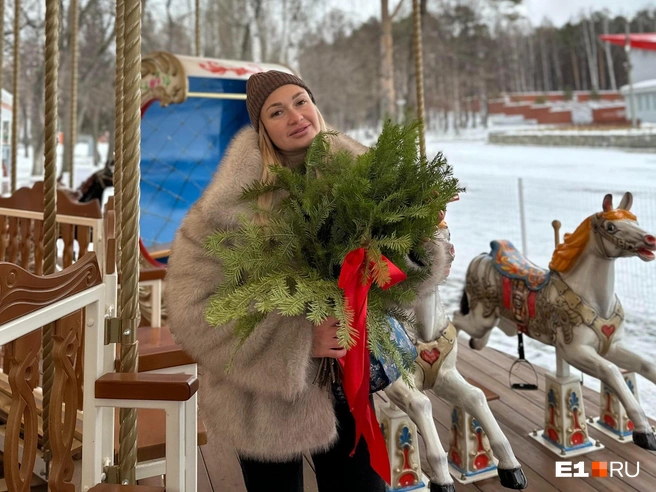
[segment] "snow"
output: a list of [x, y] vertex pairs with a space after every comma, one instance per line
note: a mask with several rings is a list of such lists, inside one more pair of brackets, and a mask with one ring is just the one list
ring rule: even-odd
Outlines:
[[[516, 127], [512, 129], [504, 129], [501, 133], [523, 135], [579, 135], [612, 136], [621, 135], [648, 136], [652, 135], [656, 136], [656, 125], [645, 123], [640, 128], [634, 129], [629, 128], [615, 129], [602, 129], [598, 128], [576, 129], [560, 129], [556, 126], [544, 126], [528, 128], [524, 127]], [[656, 139], [653, 144], [656, 148]]]
[[[652, 80], [647, 80], [639, 82], [633, 84], [633, 90], [641, 92], [649, 92], [656, 89], [656, 79], [650, 79]], [[629, 93], [629, 86], [625, 85], [620, 88], [620, 93], [626, 97]]]
[[[108, 143], [101, 143], [98, 146], [98, 151], [101, 157], [100, 166], [94, 168], [93, 161], [89, 147], [86, 143], [77, 143], [75, 151], [74, 188], [78, 188], [89, 176], [103, 167], [105, 162], [108, 150]], [[31, 175], [32, 169], [32, 149], [28, 148], [28, 155], [26, 156], [22, 145], [17, 152], [17, 187], [30, 186], [36, 181], [43, 180], [43, 176], [35, 177]], [[58, 156], [57, 177], [63, 161], [63, 146], [59, 145], [57, 151]], [[4, 197], [9, 191], [9, 178], [4, 178], [1, 191]], [[68, 173], [65, 173], [63, 182], [68, 186]], [[10, 168], [10, 162], [7, 162], [7, 167]]]
[[[437, 133], [427, 136], [427, 149], [429, 156], [441, 150], [468, 191], [449, 207], [447, 218], [456, 250], [456, 256], [451, 275], [441, 290], [443, 299], [450, 313], [456, 310], [461, 296], [467, 266], [473, 257], [480, 253], [489, 251], [489, 241], [493, 239], [510, 239], [519, 249], [523, 248], [519, 210], [518, 177], [523, 179], [526, 221], [526, 254], [535, 263], [546, 268], [553, 250], [552, 220], [557, 219], [563, 223], [561, 234], [572, 231], [586, 217], [600, 210], [604, 194], [612, 192], [616, 205], [625, 191], [631, 191], [635, 197], [633, 209], [643, 228], [656, 235], [656, 153], [632, 153], [606, 149], [496, 146], [478, 142], [443, 141]], [[628, 345], [653, 362], [656, 358], [656, 278], [656, 262], [645, 263], [636, 258], [616, 261], [616, 290], [626, 312], [625, 337]], [[527, 357], [532, 363], [555, 370], [554, 349], [529, 339], [526, 344]], [[656, 418], [656, 386], [639, 376], [640, 399], [647, 413]], [[508, 338], [499, 330], [494, 330], [490, 340], [490, 346], [516, 356], [516, 337]], [[599, 381], [585, 375], [585, 385], [599, 391]]]

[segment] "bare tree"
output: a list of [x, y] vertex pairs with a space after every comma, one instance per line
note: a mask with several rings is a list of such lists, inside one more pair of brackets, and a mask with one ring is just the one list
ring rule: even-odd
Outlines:
[[401, 7], [403, 0], [398, 0], [398, 4], [391, 14], [389, 10], [389, 0], [381, 0], [381, 71], [380, 75], [381, 97], [381, 111], [385, 116], [395, 120], [396, 116], [396, 96], [394, 80], [394, 68], [393, 47], [392, 24]]

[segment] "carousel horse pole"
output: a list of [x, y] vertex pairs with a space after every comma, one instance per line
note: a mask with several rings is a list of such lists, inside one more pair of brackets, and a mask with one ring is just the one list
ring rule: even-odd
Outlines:
[[[656, 450], [656, 438], [645, 413], [624, 380], [618, 365], [629, 372], [637, 372], [656, 385], [656, 364], [630, 349], [624, 342], [624, 311], [615, 293], [614, 264], [615, 259], [637, 257], [646, 262], [655, 260], [656, 237], [639, 227], [636, 216], [630, 212], [633, 198], [627, 191], [617, 209], [613, 208], [612, 195], [603, 197], [602, 211], [586, 218], [572, 234], [566, 234], [562, 243], [556, 248], [548, 271], [540, 269], [528, 261], [508, 241], [492, 241], [492, 253], [478, 256], [469, 264], [461, 310], [454, 315], [454, 326], [472, 336], [475, 348], [482, 348], [481, 340], [487, 338], [493, 327], [498, 326], [508, 335], [513, 336], [520, 330], [532, 338], [555, 347], [558, 358], [587, 374], [599, 379], [616, 394], [634, 425], [633, 442], [644, 449]], [[573, 414], [574, 433], [563, 434], [563, 429], [553, 429], [550, 441], [562, 449], [564, 444], [573, 447], [580, 442], [585, 424], [576, 416], [582, 399], [577, 397], [558, 402], [555, 393], [549, 402], [554, 412], [561, 409]]]
[[455, 490], [449, 471], [447, 455], [439, 439], [433, 418], [431, 401], [423, 392], [430, 389], [451, 403], [460, 405], [478, 421], [488, 436], [490, 445], [499, 462], [497, 470], [502, 486], [513, 489], [522, 489], [526, 487], [526, 479], [519, 463], [513, 453], [510, 444], [492, 415], [483, 392], [466, 381], [456, 369], [457, 349], [456, 331], [448, 317], [440, 299], [438, 286], [448, 275], [454, 255], [453, 247], [448, 240], [448, 230], [444, 226], [438, 233], [437, 245], [442, 251], [441, 259], [433, 266], [437, 281], [432, 290], [415, 304], [414, 313], [421, 327], [419, 331], [409, 335], [415, 339], [419, 354], [426, 344], [435, 350], [435, 360], [431, 359], [432, 364], [420, 357], [415, 361], [414, 388], [410, 387], [400, 378], [385, 389], [385, 393], [392, 402], [408, 415], [418, 428], [426, 445], [426, 459], [429, 465], [430, 492], [446, 492]]

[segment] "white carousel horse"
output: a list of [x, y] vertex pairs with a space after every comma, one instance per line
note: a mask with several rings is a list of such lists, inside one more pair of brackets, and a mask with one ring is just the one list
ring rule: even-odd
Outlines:
[[[456, 331], [442, 306], [437, 285], [447, 278], [454, 255], [454, 249], [449, 240], [448, 229], [440, 228], [437, 244], [442, 253], [432, 266], [437, 282], [433, 290], [416, 304], [414, 313], [421, 327], [418, 333], [409, 333], [420, 355], [415, 363], [414, 388], [410, 387], [400, 378], [385, 389], [385, 393], [393, 403], [406, 413], [418, 428], [426, 445], [426, 459], [430, 467], [429, 474], [431, 492], [450, 492], [455, 490], [449, 471], [447, 455], [439, 439], [433, 418], [431, 401], [423, 392], [430, 389], [451, 403], [461, 406], [479, 422], [487, 435], [494, 455], [498, 460], [498, 475], [503, 486], [513, 489], [522, 489], [526, 487], [527, 481], [519, 463], [513, 453], [510, 444], [492, 415], [483, 392], [470, 384], [460, 375], [455, 366], [457, 355]], [[421, 358], [422, 351], [429, 357]]]
[[527, 261], [508, 241], [492, 241], [492, 253], [479, 255], [469, 264], [460, 311], [455, 313], [453, 322], [458, 330], [463, 330], [471, 336], [470, 346], [481, 350], [487, 343], [491, 330], [497, 325], [510, 337], [522, 331], [532, 338], [555, 347], [557, 356], [588, 375], [598, 378], [618, 396], [634, 425], [633, 442], [643, 448], [656, 451], [656, 439], [645, 413], [625, 383], [619, 368], [639, 373], [656, 385], [656, 364], [629, 349], [623, 340], [623, 310], [614, 290], [614, 259], [619, 258], [637, 257], [644, 261], [653, 261], [656, 248], [656, 238], [639, 227], [635, 215], [631, 213], [632, 195], [626, 192], [617, 210], [613, 208], [611, 194], [606, 195], [603, 201], [603, 211], [586, 218], [572, 234], [566, 234], [563, 243], [557, 246], [547, 272]]

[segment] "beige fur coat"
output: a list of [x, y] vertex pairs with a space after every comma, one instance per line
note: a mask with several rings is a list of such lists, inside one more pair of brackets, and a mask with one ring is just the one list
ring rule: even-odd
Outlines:
[[[258, 147], [258, 135], [249, 126], [234, 138], [212, 181], [199, 200], [190, 210], [175, 237], [168, 265], [166, 299], [169, 311], [168, 323], [174, 338], [199, 364], [201, 379], [201, 414], [212, 439], [219, 439], [232, 446], [243, 456], [269, 460], [287, 460], [304, 452], [320, 451], [329, 447], [336, 437], [336, 426], [331, 393], [312, 383], [317, 371], [317, 360], [311, 357], [312, 325], [304, 316], [286, 317], [271, 315], [261, 323], [236, 354], [231, 373], [226, 375], [225, 368], [235, 342], [230, 324], [217, 328], [208, 325], [204, 316], [206, 303], [221, 281], [222, 276], [220, 262], [207, 254], [203, 246], [206, 239], [212, 232], [237, 226], [239, 215], [251, 213], [248, 205], [239, 201], [242, 188], [261, 178], [263, 164]], [[358, 155], [368, 148], [340, 133], [332, 142], [332, 150], [346, 150]]]

